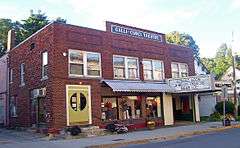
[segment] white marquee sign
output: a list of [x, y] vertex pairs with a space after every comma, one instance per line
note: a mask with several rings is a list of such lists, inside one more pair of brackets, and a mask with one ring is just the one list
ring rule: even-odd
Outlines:
[[191, 92], [204, 91], [213, 90], [214, 88], [214, 84], [213, 79], [211, 75], [200, 75], [198, 76], [192, 76], [184, 78], [176, 78], [168, 79], [168, 84], [176, 90], [176, 92]]

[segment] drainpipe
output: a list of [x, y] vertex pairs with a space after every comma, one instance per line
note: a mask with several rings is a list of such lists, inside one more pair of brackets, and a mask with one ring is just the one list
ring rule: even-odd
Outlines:
[[9, 117], [10, 113], [9, 114], [10, 109], [9, 111], [10, 102], [9, 89], [9, 58], [7, 53], [6, 62], [7, 62], [6, 65], [7, 63], [6, 78], [7, 76], [6, 83], [6, 104], [5, 102], [6, 106], [5, 110], [6, 112], [5, 111], [6, 120], [5, 118], [6, 126], [9, 126], [10, 115]]

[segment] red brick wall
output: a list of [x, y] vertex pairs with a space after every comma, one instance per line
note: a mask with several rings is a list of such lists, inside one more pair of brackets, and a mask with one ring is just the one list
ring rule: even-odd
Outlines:
[[[76, 84], [91, 85], [92, 107], [93, 124], [99, 124], [101, 115], [101, 102], [100, 89], [101, 91], [100, 79], [82, 78], [70, 78], [68, 75], [68, 56], [63, 56], [63, 53], [68, 53], [68, 49], [73, 49], [97, 52], [101, 53], [102, 67], [102, 78], [107, 79], [113, 79], [113, 74], [112, 57], [114, 54], [119, 55], [138, 57], [140, 62], [143, 58], [156, 59], [164, 61], [165, 77], [167, 78], [171, 78], [171, 61], [187, 63], [189, 68], [190, 75], [194, 75], [194, 69], [193, 54], [191, 49], [167, 44], [163, 40], [163, 43], [113, 34], [107, 31], [102, 31], [86, 28], [76, 26], [57, 23], [54, 23], [38, 34], [17, 48], [11, 51], [10, 56], [10, 63], [14, 70], [14, 83], [11, 87], [10, 95], [16, 95], [19, 101], [18, 106], [20, 112], [21, 109], [21, 114], [19, 114], [18, 122], [25, 126], [29, 126], [30, 119], [29, 96], [29, 90], [47, 85], [47, 100], [48, 110], [51, 114], [52, 119], [49, 125], [56, 127], [62, 127], [66, 126], [66, 85]], [[40, 81], [41, 77], [41, 53], [46, 50], [49, 52], [49, 79], [46, 81]], [[26, 68], [26, 87], [19, 87], [19, 69], [21, 62], [25, 62]], [[36, 48], [31, 51], [29, 50], [29, 46], [32, 42], [36, 42]], [[142, 66], [140, 63], [140, 79], [143, 80], [143, 73]]]

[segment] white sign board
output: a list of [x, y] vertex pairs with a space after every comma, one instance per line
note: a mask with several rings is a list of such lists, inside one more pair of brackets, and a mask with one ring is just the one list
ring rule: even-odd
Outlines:
[[212, 75], [200, 75], [198, 76], [193, 76], [182, 78], [176, 78], [168, 79], [168, 83], [171, 87], [175, 89], [176, 92], [192, 92], [205, 91], [212, 90], [214, 89], [214, 85], [213, 80], [211, 76]]

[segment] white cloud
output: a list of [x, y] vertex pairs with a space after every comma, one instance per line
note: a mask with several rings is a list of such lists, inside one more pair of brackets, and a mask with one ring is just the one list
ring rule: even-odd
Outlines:
[[2, 4], [4, 5], [0, 5], [0, 18], [9, 18], [16, 21], [16, 20], [20, 20], [24, 19], [25, 15], [26, 17], [27, 15], [29, 12], [30, 11], [24, 12], [26, 11], [20, 11], [22, 10], [18, 7], [14, 5], [6, 5]]
[[240, 0], [232, 0], [231, 7], [232, 9], [236, 9], [240, 8]]
[[[116, 22], [135, 26], [139, 27], [143, 27], [147, 29], [155, 29], [156, 27], [167, 26], [184, 22], [191, 22], [191, 19], [197, 16], [200, 13], [196, 9], [190, 8], [180, 8], [172, 10], [173, 9], [162, 9], [161, 10], [162, 6], [156, 6], [150, 3], [153, 1], [141, 0], [130, 0], [132, 1], [126, 0], [117, 1], [109, 0], [71, 0], [64, 2], [67, 6], [65, 7], [71, 7], [75, 14], [75, 15], [71, 16], [76, 20], [80, 20], [77, 22], [81, 22], [89, 27], [93, 27], [99, 29], [104, 29], [104, 22], [108, 20], [108, 21], [112, 21]], [[53, 2], [57, 0], [47, 0], [47, 2], [55, 3]]]

